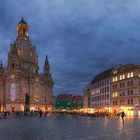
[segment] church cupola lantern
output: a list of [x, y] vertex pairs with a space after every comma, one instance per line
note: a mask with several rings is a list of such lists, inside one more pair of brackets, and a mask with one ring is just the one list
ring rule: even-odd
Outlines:
[[28, 36], [28, 26], [26, 22], [23, 17], [22, 17], [21, 21], [19, 23], [16, 28], [18, 35], [24, 35]]

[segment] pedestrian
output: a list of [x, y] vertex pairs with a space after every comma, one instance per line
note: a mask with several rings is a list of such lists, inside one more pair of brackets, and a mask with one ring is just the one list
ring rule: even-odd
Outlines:
[[40, 119], [42, 116], [42, 110], [39, 111]]
[[121, 114], [122, 119], [122, 123], [124, 123], [124, 119], [125, 115], [124, 110]]
[[45, 117], [47, 117], [48, 113], [48, 111], [45, 111]]
[[8, 117], [7, 116], [7, 112], [5, 110], [4, 114], [4, 118]]
[[118, 120], [120, 116], [120, 115], [119, 111], [117, 114]]

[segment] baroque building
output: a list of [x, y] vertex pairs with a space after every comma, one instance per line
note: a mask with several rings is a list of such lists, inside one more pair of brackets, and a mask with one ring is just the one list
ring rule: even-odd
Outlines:
[[35, 109], [41, 109], [44, 111], [48, 108], [53, 107], [53, 87], [54, 83], [51, 75], [50, 70], [49, 62], [47, 57], [47, 55], [44, 63], [43, 74], [39, 74], [38, 56], [36, 51], [36, 47], [32, 44], [28, 34], [28, 29], [29, 27], [25, 20], [24, 21], [23, 16], [21, 20], [19, 23], [16, 28], [17, 33], [17, 37], [15, 42], [11, 44], [9, 53], [8, 54], [8, 64], [7, 68], [3, 68], [3, 65], [1, 61], [0, 68], [0, 111], [6, 110], [11, 112], [18, 111], [24, 111], [25, 105], [26, 96], [28, 95], [29, 97], [29, 108], [30, 110]]

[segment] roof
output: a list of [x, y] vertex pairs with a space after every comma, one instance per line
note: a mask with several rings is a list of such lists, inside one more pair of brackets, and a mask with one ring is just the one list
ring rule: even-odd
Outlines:
[[118, 73], [125, 72], [136, 69], [140, 69], [140, 65], [131, 64], [121, 65], [123, 64], [119, 65], [118, 67], [114, 68], [114, 69], [112, 73], [113, 74], [117, 74]]
[[113, 68], [109, 68], [111, 69], [106, 70], [103, 72], [94, 77], [94, 78], [91, 83], [94, 83], [107, 78], [111, 77], [112, 72]]

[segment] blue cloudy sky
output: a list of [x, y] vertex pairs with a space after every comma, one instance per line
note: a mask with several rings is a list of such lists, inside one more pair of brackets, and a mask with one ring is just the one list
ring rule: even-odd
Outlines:
[[[70, 0], [11, 0], [1, 0], [0, 3], [0, 59], [2, 59], [5, 66], [7, 65], [7, 54], [11, 44], [16, 38], [16, 32], [15, 28], [23, 15], [24, 17], [30, 27], [29, 33], [32, 43], [36, 45], [39, 57], [40, 68], [43, 66], [46, 53], [49, 59], [53, 78], [55, 82], [54, 93], [58, 94], [62, 92], [69, 92], [77, 94], [82, 94], [83, 86], [94, 76], [104, 70], [119, 64], [135, 63], [140, 65], [140, 0]], [[39, 69], [42, 71], [42, 68]]]

